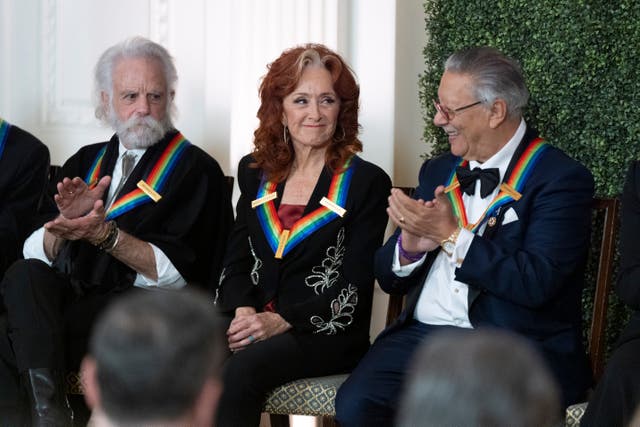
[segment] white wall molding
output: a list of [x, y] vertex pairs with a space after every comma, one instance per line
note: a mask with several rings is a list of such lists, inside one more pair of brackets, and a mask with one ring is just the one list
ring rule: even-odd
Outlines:
[[[74, 58], [79, 54], [93, 52], [97, 61], [97, 48], [103, 45], [101, 38], [95, 38], [83, 32], [83, 25], [72, 25], [77, 22], [91, 22], [101, 15], [100, 9], [110, 9], [125, 6], [128, 2], [124, 1], [101, 4], [97, 12], [88, 7], [73, 8], [61, 0], [44, 0], [42, 10], [41, 62], [43, 66], [41, 76], [43, 100], [42, 117], [42, 126], [48, 127], [65, 126], [82, 126], [89, 127], [97, 125], [93, 113], [93, 103], [91, 89], [77, 97], [77, 92], [69, 90], [74, 81], [66, 77], [74, 72], [75, 66]], [[141, 9], [148, 11], [149, 30], [144, 35], [166, 46], [169, 39], [169, 0], [148, 0]], [[84, 43], [67, 43], [70, 38], [74, 38], [87, 37]], [[82, 79], [92, 81], [92, 63], [87, 75], [83, 74]], [[113, 41], [120, 41], [118, 34], [122, 30], [114, 28]], [[79, 44], [83, 47], [79, 52], [71, 50]], [[139, 34], [134, 28], [128, 35]], [[104, 39], [110, 39], [110, 34], [103, 34]]]

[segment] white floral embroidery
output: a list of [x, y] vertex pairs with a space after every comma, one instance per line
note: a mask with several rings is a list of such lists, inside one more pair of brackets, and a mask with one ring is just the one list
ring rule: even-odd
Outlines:
[[219, 299], [219, 294], [222, 284], [226, 277], [226, 270], [227, 269], [223, 268], [220, 275], [218, 283], [218, 286], [216, 290], [214, 300], [214, 304], [217, 304]]
[[319, 316], [312, 316], [309, 321], [318, 328], [314, 333], [324, 333], [328, 335], [335, 335], [339, 329], [343, 330], [353, 322], [353, 314], [358, 301], [358, 296], [357, 289], [349, 283], [348, 288], [342, 290], [336, 299], [331, 302], [331, 318], [326, 322]]
[[254, 259], [254, 262], [250, 275], [253, 285], [258, 285], [259, 281], [259, 274], [258, 270], [262, 267], [262, 262], [257, 256], [254, 250], [251, 239], [249, 236], [248, 239], [251, 253]]
[[322, 261], [321, 265], [314, 266], [311, 270], [313, 274], [309, 275], [305, 280], [306, 285], [314, 288], [315, 293], [318, 295], [335, 284], [340, 275], [339, 270], [342, 264], [345, 251], [345, 247], [343, 246], [345, 231], [342, 227], [338, 233], [336, 246], [330, 246], [326, 251], [326, 258]]

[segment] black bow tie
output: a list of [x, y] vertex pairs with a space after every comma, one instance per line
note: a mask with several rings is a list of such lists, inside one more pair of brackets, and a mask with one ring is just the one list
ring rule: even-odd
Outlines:
[[481, 198], [484, 198], [491, 193], [495, 189], [499, 182], [499, 168], [494, 168], [482, 169], [477, 167], [470, 171], [468, 166], [460, 166], [456, 168], [456, 174], [462, 190], [469, 195], [473, 195], [475, 191], [475, 183], [477, 179], [480, 179], [481, 185], [480, 194], [481, 192]]

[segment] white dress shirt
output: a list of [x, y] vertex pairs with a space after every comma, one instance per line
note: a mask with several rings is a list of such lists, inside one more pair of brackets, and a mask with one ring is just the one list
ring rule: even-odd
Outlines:
[[[137, 275], [133, 285], [137, 287], [148, 288], [178, 289], [183, 287], [187, 284], [185, 280], [161, 249], [154, 245], [149, 243], [153, 251], [156, 265], [156, 271], [158, 279], [155, 281], [139, 273]], [[45, 229], [42, 227], [32, 233], [25, 242], [23, 248], [23, 254], [25, 259], [30, 258], [35, 258], [41, 260], [51, 266], [53, 262], [48, 259], [44, 250], [44, 235]], [[146, 149], [138, 149], [128, 150], [120, 143], [119, 150], [119, 155], [113, 171], [111, 184], [109, 188], [108, 196], [106, 200], [109, 200], [113, 194], [122, 175], [122, 163], [121, 159], [126, 151], [135, 155], [134, 169]]]
[[[421, 322], [434, 325], [449, 325], [472, 329], [468, 314], [468, 285], [455, 280], [455, 269], [461, 265], [475, 236], [471, 231], [463, 228], [456, 241], [454, 250], [449, 257], [442, 249], [435, 259], [426, 278], [414, 312], [414, 318]], [[475, 167], [486, 168], [499, 168], [500, 183], [503, 179], [511, 159], [524, 135], [526, 128], [526, 123], [522, 120], [515, 133], [505, 146], [493, 156], [485, 162], [470, 161], [469, 166], [472, 171]], [[462, 197], [466, 214], [471, 225], [478, 221], [499, 191], [498, 185], [493, 192], [484, 199], [480, 197], [480, 180], [476, 180], [475, 194], [470, 196], [463, 192]], [[424, 262], [426, 255], [420, 260], [404, 266], [400, 266], [398, 246], [396, 246], [392, 270], [398, 277], [405, 277]], [[486, 226], [485, 222], [477, 232], [481, 236]]]

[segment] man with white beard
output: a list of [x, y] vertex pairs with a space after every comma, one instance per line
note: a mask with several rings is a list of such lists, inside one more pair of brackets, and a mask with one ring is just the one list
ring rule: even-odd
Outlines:
[[97, 117], [110, 125], [116, 133], [109, 141], [83, 147], [63, 165], [64, 179], [57, 186], [58, 192], [51, 201], [51, 219], [29, 237], [24, 246], [25, 260], [14, 263], [7, 272], [0, 288], [6, 312], [0, 323], [0, 425], [21, 425], [25, 422], [35, 426], [71, 425], [72, 413], [66, 400], [63, 379], [66, 369], [77, 369], [87, 347], [87, 340], [96, 317], [112, 298], [134, 289], [177, 289], [196, 283], [212, 291], [217, 282], [228, 230], [233, 220], [229, 191], [223, 174], [217, 162], [202, 150], [191, 144], [174, 128], [171, 120], [177, 75], [171, 56], [162, 46], [142, 38], [132, 38], [107, 49], [98, 61], [95, 71]]

